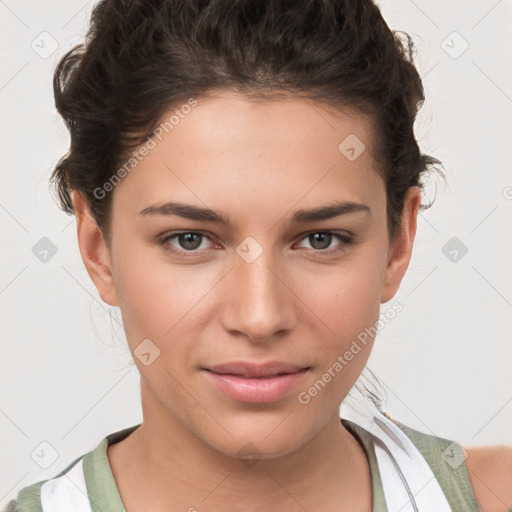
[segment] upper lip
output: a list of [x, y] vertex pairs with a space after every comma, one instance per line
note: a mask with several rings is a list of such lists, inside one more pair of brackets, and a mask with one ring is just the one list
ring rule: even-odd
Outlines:
[[281, 361], [272, 361], [258, 364], [258, 363], [242, 361], [235, 361], [227, 363], [205, 367], [204, 369], [214, 372], [214, 373], [235, 375], [245, 377], [260, 377], [275, 376], [281, 374], [287, 374], [294, 373], [310, 367], [303, 366]]

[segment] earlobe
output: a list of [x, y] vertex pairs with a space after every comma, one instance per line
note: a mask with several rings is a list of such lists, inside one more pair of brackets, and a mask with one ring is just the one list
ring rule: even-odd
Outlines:
[[77, 191], [72, 191], [72, 200], [77, 222], [77, 235], [79, 247], [83, 262], [89, 275], [94, 283], [103, 301], [112, 306], [117, 306], [119, 305], [115, 283], [112, 270], [112, 264], [110, 254], [102, 232], [91, 213], [87, 201], [81, 192]]
[[388, 262], [385, 271], [381, 297], [381, 303], [385, 303], [392, 299], [396, 293], [404, 276], [409, 264], [412, 252], [416, 232], [418, 211], [421, 198], [421, 190], [415, 186], [409, 188], [405, 196], [400, 230], [392, 242], [388, 254]]

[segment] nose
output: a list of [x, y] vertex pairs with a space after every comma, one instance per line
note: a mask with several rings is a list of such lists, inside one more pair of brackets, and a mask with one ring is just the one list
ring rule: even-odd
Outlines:
[[254, 342], [262, 342], [275, 340], [277, 336], [281, 336], [292, 329], [296, 318], [293, 305], [295, 295], [287, 277], [281, 266], [277, 265], [271, 255], [267, 256], [266, 252], [271, 251], [265, 251], [254, 261], [248, 262], [241, 258], [236, 261], [234, 267], [226, 278], [221, 316], [225, 329], [232, 334], [239, 336], [243, 335]]

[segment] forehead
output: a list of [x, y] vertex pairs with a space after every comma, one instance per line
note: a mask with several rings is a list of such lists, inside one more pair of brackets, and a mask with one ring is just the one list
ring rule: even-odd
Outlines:
[[369, 121], [361, 114], [336, 112], [308, 99], [292, 98], [265, 100], [251, 100], [237, 94], [225, 92], [214, 96], [197, 98], [195, 106], [181, 109], [178, 105], [164, 115], [158, 130], [159, 136], [152, 139], [152, 146], [114, 190], [114, 202], [118, 208], [137, 212], [153, 203], [173, 200], [232, 211], [235, 204], [255, 208], [262, 214], [266, 208], [289, 210], [296, 204], [301, 207], [318, 206], [320, 202], [344, 201], [371, 202], [377, 209], [383, 206], [384, 184], [377, 172], [372, 154], [373, 144]]

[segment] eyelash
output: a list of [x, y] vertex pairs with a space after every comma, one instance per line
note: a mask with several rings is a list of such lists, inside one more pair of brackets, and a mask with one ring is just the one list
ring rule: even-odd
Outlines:
[[[178, 250], [167, 244], [171, 239], [176, 238], [181, 235], [188, 234], [193, 234], [200, 235], [212, 241], [211, 237], [203, 231], [181, 231], [179, 232], [175, 232], [165, 235], [157, 241], [158, 245], [162, 246], [165, 250], [170, 252], [177, 256], [185, 259], [186, 258], [194, 257], [202, 251], [194, 250], [190, 251], [182, 250]], [[330, 234], [337, 238], [341, 243], [339, 247], [332, 249], [326, 249], [322, 250], [318, 249], [313, 249], [313, 252], [331, 254], [336, 253], [344, 249], [344, 246], [349, 245], [353, 243], [353, 239], [344, 232], [340, 232], [331, 230], [319, 230], [315, 231], [311, 231], [305, 234], [299, 241], [301, 241], [313, 234], [321, 233], [324, 234]]]

